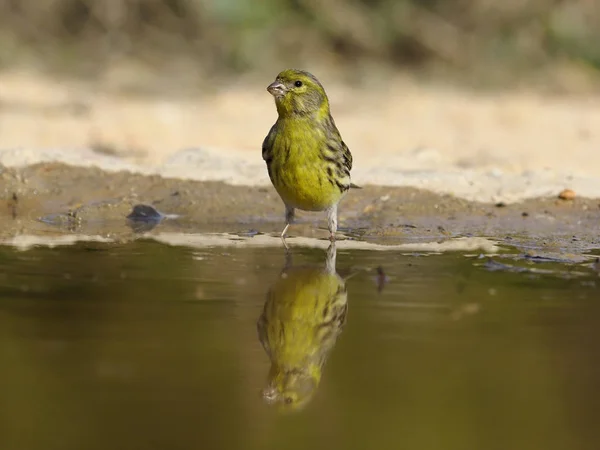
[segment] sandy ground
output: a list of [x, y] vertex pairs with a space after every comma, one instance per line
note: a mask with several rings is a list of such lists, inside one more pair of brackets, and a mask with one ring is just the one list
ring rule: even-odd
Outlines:
[[[353, 180], [358, 184], [421, 188], [480, 202], [515, 202], [529, 198], [554, 196], [564, 188], [572, 188], [579, 196], [600, 198], [600, 96], [552, 96], [523, 92], [477, 94], [453, 89], [423, 85], [402, 79], [361, 89], [338, 85], [325, 75], [320, 78], [328, 90], [335, 119], [354, 156]], [[183, 179], [224, 181], [234, 185], [268, 186], [269, 182], [260, 155], [260, 144], [276, 116], [274, 105], [265, 88], [275, 74], [266, 74], [264, 83], [242, 80], [217, 91], [191, 94], [185, 97], [134, 96], [116, 92], [109, 84], [89, 85], [56, 81], [31, 74], [4, 72], [0, 74], [0, 164], [10, 167], [21, 167], [38, 162], [60, 161], [77, 166], [98, 167], [110, 171], [127, 170], [143, 174], [156, 174]]]
[[[144, 236], [181, 242], [198, 235], [203, 245], [237, 236], [253, 244], [279, 245], [276, 238], [283, 226], [283, 205], [269, 182], [260, 153], [260, 143], [276, 116], [273, 103], [263, 84], [242, 81], [223, 90], [187, 96], [124, 95], [109, 85], [68, 84], [21, 73], [1, 73], [0, 78], [0, 184], [5, 206], [0, 209], [0, 242], [24, 247], [37, 242], [74, 242], [80, 236], [111, 241], [126, 241]], [[415, 251], [425, 242], [430, 252], [452, 240], [451, 249], [490, 251], [497, 243], [556, 254], [595, 252], [600, 246], [600, 97], [546, 97], [532, 93], [478, 94], [425, 86], [399, 79], [390, 84], [359, 90], [323, 81], [331, 97], [334, 116], [354, 155], [353, 180], [365, 188], [351, 191], [340, 206], [340, 238], [349, 249], [359, 241], [366, 245], [400, 245], [406, 251]], [[326, 245], [324, 214], [303, 213], [289, 234], [301, 245]], [[126, 219], [137, 204], [152, 205], [162, 216], [152, 223]], [[556, 195], [565, 187], [575, 190], [575, 200], [559, 200]]]
[[[109, 173], [96, 168], [78, 168], [56, 163], [44, 163], [17, 169], [4, 169], [0, 174], [0, 190], [6, 197], [0, 212], [0, 242], [26, 247], [32, 234], [51, 244], [58, 238], [73, 242], [73, 236], [95, 236], [99, 239], [124, 242], [146, 236], [178, 235], [180, 241], [191, 234], [227, 233], [245, 238], [262, 235], [271, 236], [271, 245], [281, 245], [277, 237], [283, 226], [283, 209], [281, 201], [272, 187], [233, 186], [225, 183], [175, 179], [119, 172]], [[416, 244], [429, 243], [429, 251], [440, 250], [432, 244], [459, 239], [460, 245], [452, 249], [489, 251], [496, 244], [472, 238], [488, 238], [495, 242], [532, 251], [552, 252], [560, 254], [593, 252], [600, 247], [600, 200], [578, 198], [574, 200], [534, 199], [514, 204], [495, 204], [472, 202], [449, 195], [406, 187], [368, 186], [360, 190], [352, 190], [340, 206], [340, 240], [352, 240], [381, 245], [403, 245], [404, 251], [418, 251]], [[324, 214], [300, 212], [298, 222], [290, 231], [290, 244], [313, 245], [319, 239], [324, 246], [328, 235]], [[160, 221], [131, 220], [127, 218], [138, 203], [151, 206], [161, 214]]]

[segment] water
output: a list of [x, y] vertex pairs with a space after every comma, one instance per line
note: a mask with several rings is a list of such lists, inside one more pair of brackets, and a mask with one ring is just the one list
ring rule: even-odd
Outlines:
[[[280, 248], [230, 248], [196, 249], [169, 246], [149, 241], [120, 244], [90, 243], [52, 249], [37, 247], [24, 252], [0, 247], [0, 387], [0, 448], [4, 450], [183, 449], [543, 449], [598, 449], [597, 420], [600, 409], [600, 366], [598, 355], [600, 332], [600, 279], [589, 262], [532, 261], [507, 254], [488, 259], [457, 253], [434, 255], [337, 249], [337, 276], [325, 266], [333, 260], [323, 250], [293, 248], [291, 262]], [[271, 362], [256, 329], [270, 291], [273, 301], [288, 302], [274, 315], [301, 344], [286, 357], [282, 342], [269, 342], [273, 354], [280, 349], [281, 365], [312, 361], [311, 382], [302, 384], [305, 401], [267, 401]], [[300, 305], [330, 291], [342, 294], [347, 291], [345, 323], [330, 349], [320, 349], [309, 343], [316, 326], [297, 324], [313, 311]], [[324, 360], [320, 380], [315, 381], [315, 360]], [[305, 292], [302, 300], [293, 300], [296, 292]]]

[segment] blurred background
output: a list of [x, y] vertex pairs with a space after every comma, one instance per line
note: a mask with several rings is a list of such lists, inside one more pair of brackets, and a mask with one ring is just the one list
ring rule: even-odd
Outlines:
[[556, 71], [581, 71], [596, 77], [600, 63], [600, 4], [593, 0], [507, 0], [503, 2], [488, 0], [270, 0], [0, 0], [0, 64], [2, 68], [28, 67], [68, 76], [96, 78], [124, 61], [134, 61], [150, 70], [175, 72], [194, 83], [208, 77], [254, 73], [265, 67], [282, 67], [291, 64], [345, 67], [344, 73], [351, 79], [359, 72], [364, 76], [365, 65], [371, 70], [438, 71], [461, 80], [486, 85], [505, 84], [526, 79], [541, 82], [546, 78], [558, 82]]
[[[275, 116], [272, 101], [263, 88], [285, 67], [305, 68], [316, 74], [326, 86], [343, 127], [350, 130], [356, 122], [374, 131], [367, 135], [352, 135], [354, 148], [392, 146], [389, 150], [401, 152], [429, 145], [448, 155], [458, 146], [470, 155], [501, 141], [496, 153], [515, 148], [519, 156], [531, 149], [531, 136], [571, 121], [582, 125], [562, 140], [573, 149], [593, 140], [600, 113], [588, 106], [558, 103], [550, 107], [530, 98], [531, 92], [578, 99], [600, 92], [600, 3], [595, 0], [328, 0], [0, 0], [0, 147], [89, 146], [98, 151], [139, 160], [162, 161], [165, 152], [193, 145], [256, 150]], [[431, 121], [450, 128], [439, 133], [446, 138], [430, 139]], [[386, 134], [400, 122], [407, 124], [404, 137]], [[464, 139], [471, 129], [481, 130], [487, 141]], [[480, 95], [503, 92], [483, 105]], [[490, 110], [489, 126], [476, 122]], [[497, 125], [508, 127], [512, 121], [522, 128], [497, 130]], [[584, 108], [585, 118], [566, 116]], [[562, 111], [546, 120], [544, 110], [557, 111]], [[368, 115], [375, 123], [364, 125]], [[453, 161], [465, 160], [462, 153]]]

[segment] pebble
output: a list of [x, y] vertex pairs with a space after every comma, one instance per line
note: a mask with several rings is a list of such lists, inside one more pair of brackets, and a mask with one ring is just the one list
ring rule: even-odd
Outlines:
[[573, 190], [569, 189], [565, 189], [559, 193], [558, 198], [564, 200], [573, 200], [576, 196], [575, 192]]

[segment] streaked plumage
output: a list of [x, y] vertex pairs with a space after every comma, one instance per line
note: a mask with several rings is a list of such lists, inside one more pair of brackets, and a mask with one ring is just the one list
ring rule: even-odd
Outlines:
[[327, 211], [330, 237], [334, 241], [337, 228], [337, 205], [350, 187], [358, 187], [351, 183], [352, 156], [341, 136], [330, 113], [329, 101], [321, 83], [311, 74], [302, 70], [288, 69], [278, 74], [277, 79], [266, 89], [274, 96], [278, 114], [278, 118], [263, 142], [262, 155], [266, 163], [270, 179], [285, 205], [286, 226], [281, 235], [283, 239], [289, 226], [293, 221], [295, 209], [311, 211]]
[[303, 406], [311, 399], [319, 384], [323, 367], [346, 321], [347, 309], [347, 294], [344, 280], [335, 271], [335, 247], [333, 243], [328, 252], [327, 264], [325, 268], [317, 266], [285, 267], [279, 278], [271, 287], [268, 293], [262, 314], [257, 322], [258, 336], [271, 362], [267, 386], [263, 391], [263, 396], [267, 402], [279, 404], [285, 408], [297, 409]]

